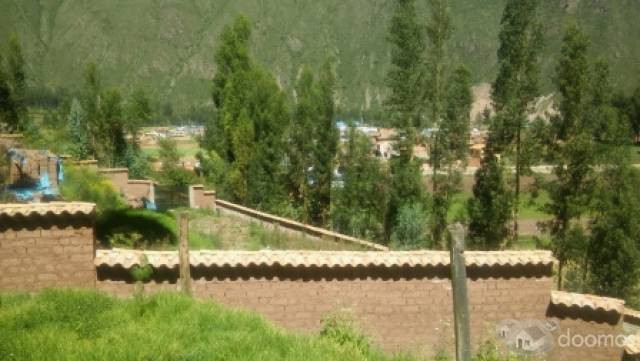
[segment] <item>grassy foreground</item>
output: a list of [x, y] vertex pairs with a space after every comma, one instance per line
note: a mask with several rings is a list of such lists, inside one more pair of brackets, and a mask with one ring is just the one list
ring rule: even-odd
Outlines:
[[118, 300], [97, 292], [49, 290], [34, 296], [24, 295], [0, 295], [0, 360], [235, 360], [314, 360], [323, 361], [378, 360], [416, 360], [404, 357], [388, 357], [370, 347], [358, 337], [349, 336], [349, 332], [327, 332], [324, 336], [312, 337], [292, 335], [270, 325], [258, 316], [248, 313], [229, 310], [214, 303], [197, 301], [177, 294], [160, 294], [140, 299]]

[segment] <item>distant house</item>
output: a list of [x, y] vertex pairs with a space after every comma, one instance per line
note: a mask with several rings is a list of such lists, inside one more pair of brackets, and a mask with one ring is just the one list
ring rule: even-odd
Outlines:
[[377, 135], [374, 139], [376, 151], [376, 153], [380, 158], [388, 159], [395, 155], [395, 145], [398, 138], [398, 134], [396, 130], [392, 128], [380, 128]]
[[471, 145], [470, 150], [470, 155], [472, 158], [476, 158], [480, 159], [483, 157], [486, 146], [484, 143], [477, 143], [479, 144], [475, 144]]
[[427, 147], [424, 145], [415, 145], [413, 149], [413, 156], [418, 159], [423, 160], [427, 160], [429, 159], [429, 155]]

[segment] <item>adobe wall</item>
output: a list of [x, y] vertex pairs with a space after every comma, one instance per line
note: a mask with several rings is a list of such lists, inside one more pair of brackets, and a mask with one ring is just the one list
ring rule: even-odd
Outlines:
[[[343, 268], [315, 267], [305, 268], [280, 266], [210, 267], [192, 267], [193, 293], [196, 297], [215, 300], [225, 305], [254, 311], [290, 330], [315, 333], [320, 330], [323, 318], [335, 311], [346, 310], [352, 312], [365, 332], [387, 351], [410, 351], [431, 354], [442, 348], [452, 351], [453, 346], [451, 285], [448, 276], [448, 267], [440, 266], [410, 267], [349, 267]], [[551, 266], [517, 266], [513, 267], [469, 267], [469, 291], [472, 333], [475, 346], [493, 335], [496, 323], [507, 318], [541, 319], [545, 317], [552, 285]], [[130, 296], [135, 288], [126, 270], [100, 266], [98, 270], [98, 288], [120, 296]], [[177, 268], [163, 268], [157, 270], [154, 280], [145, 285], [147, 291], [176, 289]]]
[[78, 214], [55, 213], [55, 205], [17, 205], [10, 208], [11, 213], [5, 212], [6, 208], [0, 207], [0, 291], [35, 291], [49, 287], [76, 287], [90, 288], [95, 287], [96, 273], [93, 263], [94, 255], [94, 236], [93, 231], [95, 206], [80, 204]]
[[21, 147], [23, 139], [23, 134], [0, 134], [0, 147], [9, 148]]
[[155, 187], [153, 181], [145, 180], [128, 180], [124, 193], [128, 196], [138, 199], [147, 199], [155, 203]]
[[133, 180], [129, 179], [129, 172], [127, 168], [101, 168], [97, 171], [112, 182], [118, 191], [126, 197], [128, 201], [141, 201], [145, 199], [155, 203], [155, 186], [152, 180]]
[[100, 168], [98, 173], [100, 173], [111, 181], [115, 185], [117, 190], [123, 191], [126, 187], [128, 183], [129, 178], [128, 169], [126, 168]]
[[189, 187], [189, 202], [190, 208], [201, 209], [216, 209], [216, 195], [215, 191], [206, 191], [203, 185], [193, 185]]
[[547, 312], [547, 316], [558, 321], [560, 326], [558, 331], [554, 333], [556, 337], [556, 346], [551, 350], [549, 355], [551, 360], [579, 360], [600, 361], [623, 360], [624, 351], [616, 341], [616, 337], [623, 334], [623, 328], [622, 315], [614, 311], [595, 310], [587, 308], [569, 307], [562, 305], [550, 304]]

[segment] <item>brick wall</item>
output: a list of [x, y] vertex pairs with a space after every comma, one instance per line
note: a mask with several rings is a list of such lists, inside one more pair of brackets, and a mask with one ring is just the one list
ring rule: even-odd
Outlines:
[[[395, 268], [367, 267], [338, 269], [325, 267], [307, 268], [254, 266], [250, 267], [213, 267], [192, 267], [193, 293], [196, 297], [215, 300], [228, 306], [251, 310], [288, 329], [309, 333], [318, 333], [322, 319], [333, 312], [347, 310], [354, 315], [365, 332], [387, 351], [409, 351], [431, 354], [441, 348], [451, 351], [453, 346], [451, 286], [446, 267], [399, 267]], [[470, 267], [469, 295], [473, 341], [475, 345], [493, 336], [496, 323], [507, 318], [526, 319], [544, 319], [552, 285], [550, 266], [521, 266], [486, 269]], [[134, 287], [126, 271], [99, 266], [97, 288], [122, 296], [132, 295]], [[145, 286], [148, 291], [176, 289], [177, 270], [173, 268], [158, 269], [154, 280]]]
[[[33, 214], [14, 216], [0, 215], [0, 291], [34, 291], [49, 287], [75, 287], [90, 288], [95, 287], [96, 272], [93, 264], [94, 254], [93, 214], [76, 215], [44, 213], [40, 214]], [[39, 227], [31, 227], [35, 223]]]
[[128, 183], [129, 178], [128, 169], [126, 168], [100, 168], [99, 171], [102, 175], [109, 179], [115, 186], [119, 190], [122, 192], [126, 187]]
[[23, 135], [21, 134], [0, 134], [0, 147], [9, 148], [20, 147], [23, 140]]
[[129, 172], [127, 168], [100, 168], [98, 171], [112, 182], [118, 191], [123, 194], [129, 203], [138, 207], [143, 207], [142, 200], [148, 200], [155, 203], [155, 186], [152, 180], [133, 180], [129, 179]]
[[189, 187], [189, 204], [190, 208], [203, 209], [216, 209], [216, 195], [215, 191], [206, 191], [203, 185], [193, 185]]
[[[549, 305], [547, 316], [558, 321], [560, 325], [559, 330], [555, 334], [557, 343], [550, 353], [550, 358], [554, 360], [579, 360], [602, 361], [621, 360], [623, 356], [623, 350], [620, 346], [615, 344], [615, 337], [623, 334], [623, 328], [622, 315], [615, 312], [554, 305]], [[596, 344], [590, 344], [596, 340]]]
[[124, 193], [128, 196], [138, 199], [146, 199], [152, 202], [155, 202], [155, 189], [153, 181], [147, 180], [128, 180]]

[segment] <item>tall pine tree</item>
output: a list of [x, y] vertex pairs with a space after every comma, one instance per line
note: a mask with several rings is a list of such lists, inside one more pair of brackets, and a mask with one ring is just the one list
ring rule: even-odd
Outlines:
[[425, 30], [418, 20], [414, 0], [396, 0], [389, 33], [388, 40], [392, 44], [391, 57], [391, 68], [387, 76], [387, 85], [390, 89], [390, 93], [386, 101], [387, 112], [398, 130], [400, 135], [396, 148], [399, 156], [391, 160], [391, 179], [392, 187], [385, 228], [387, 241], [390, 236], [400, 209], [409, 205], [418, 203], [425, 204], [426, 198], [425, 186], [422, 177], [421, 163], [413, 158], [413, 150], [420, 129], [424, 126], [424, 105], [426, 93], [424, 87], [425, 80], [424, 53], [426, 47], [424, 38]]
[[594, 127], [588, 116], [590, 84], [590, 71], [587, 54], [589, 41], [576, 25], [571, 25], [566, 30], [563, 39], [561, 54], [554, 81], [560, 97], [558, 107], [559, 115], [552, 118], [551, 125], [552, 140], [551, 155], [555, 166], [553, 173], [555, 178], [546, 185], [550, 196], [549, 212], [554, 216], [548, 224], [551, 235], [554, 254], [559, 261], [558, 288], [562, 289], [564, 267], [569, 260], [584, 260], [586, 236], [580, 218], [588, 210], [593, 190], [596, 160], [594, 144]]
[[94, 63], [88, 63], [85, 68], [84, 73], [84, 86], [82, 92], [81, 105], [85, 112], [88, 131], [90, 135], [90, 146], [89, 150], [91, 155], [94, 159], [98, 159], [99, 138], [102, 130], [102, 120], [100, 112], [102, 87], [101, 80], [97, 65]]
[[70, 111], [67, 117], [67, 124], [69, 131], [69, 138], [71, 141], [71, 153], [76, 160], [86, 160], [90, 155], [90, 149], [88, 129], [87, 128], [86, 115], [79, 101], [74, 98], [72, 102]]
[[414, 0], [394, 0], [394, 10], [387, 40], [392, 44], [391, 53], [391, 68], [388, 73], [386, 80], [390, 93], [385, 103], [392, 120], [396, 127], [402, 130], [422, 127], [422, 110], [424, 98], [423, 80], [424, 72], [424, 65], [423, 54], [425, 50], [424, 33], [424, 27], [419, 23]]
[[15, 104], [11, 86], [10, 85], [9, 78], [4, 68], [4, 63], [1, 53], [0, 56], [0, 130], [12, 132], [18, 130], [19, 124], [19, 116]]
[[492, 123], [491, 134], [493, 147], [495, 151], [504, 155], [509, 153], [513, 154], [515, 168], [513, 214], [513, 228], [512, 239], [516, 240], [518, 236], [519, 201], [521, 184], [520, 179], [523, 172], [528, 172], [529, 165], [524, 163], [524, 159], [521, 155], [522, 151], [522, 140], [525, 123], [533, 102], [539, 94], [539, 65], [542, 47], [542, 39], [541, 24], [537, 18], [537, 9], [539, 0], [508, 0], [501, 21], [501, 28], [499, 36], [499, 48], [497, 53], [498, 63], [498, 73], [492, 88], [492, 99], [496, 114], [496, 118]]
[[342, 178], [335, 190], [336, 195], [333, 199], [332, 220], [333, 228], [340, 232], [369, 239], [384, 240], [385, 234], [385, 227], [386, 207], [389, 197], [389, 179], [388, 170], [384, 168], [380, 161], [371, 154], [371, 143], [368, 137], [358, 131], [355, 127], [351, 127], [348, 134], [348, 138], [345, 148], [339, 155], [340, 170]]
[[429, 6], [431, 15], [426, 27], [426, 33], [428, 41], [426, 64], [426, 81], [424, 85], [427, 90], [426, 97], [430, 115], [429, 123], [434, 130], [431, 135], [430, 144], [430, 154], [429, 161], [432, 171], [433, 202], [431, 222], [431, 230], [433, 241], [437, 244], [441, 244], [446, 227], [449, 204], [449, 194], [452, 187], [449, 183], [450, 175], [442, 175], [441, 171], [443, 167], [450, 171], [448, 165], [449, 161], [448, 136], [446, 128], [445, 112], [447, 92], [448, 62], [446, 45], [452, 34], [451, 20], [449, 15], [449, 11], [444, 0], [429, 0]]
[[20, 43], [17, 37], [15, 35], [10, 38], [8, 46], [8, 54], [7, 59], [9, 75], [9, 81], [12, 91], [11, 91], [13, 102], [18, 119], [17, 129], [21, 131], [25, 129], [25, 125], [27, 113], [26, 99], [27, 79], [25, 67], [25, 61]]
[[311, 217], [313, 224], [326, 225], [330, 220], [330, 210], [332, 195], [332, 183], [339, 138], [337, 129], [334, 123], [335, 113], [334, 93], [335, 89], [335, 79], [331, 61], [327, 59], [321, 69], [317, 85], [316, 101], [318, 105], [318, 118], [313, 128], [314, 138], [314, 145], [312, 151], [312, 168], [311, 177], [314, 186], [310, 195], [311, 199], [310, 205]]
[[314, 133], [311, 130], [315, 127], [318, 116], [318, 108], [314, 76], [310, 68], [305, 67], [302, 72], [296, 84], [296, 101], [295, 108], [289, 129], [288, 169], [289, 191], [292, 203], [295, 209], [300, 209], [302, 221], [308, 222], [310, 218], [310, 199], [309, 195], [310, 183], [310, 178], [309, 171], [312, 167], [312, 161], [313, 137], [309, 135]]
[[467, 210], [470, 218], [469, 229], [469, 236], [474, 247], [486, 250], [496, 250], [504, 247], [504, 241], [509, 234], [509, 222], [512, 216], [511, 212], [513, 199], [513, 195], [506, 182], [504, 169], [494, 151], [490, 140], [485, 149], [481, 165], [475, 175], [475, 183], [473, 189], [473, 196], [467, 203]]

